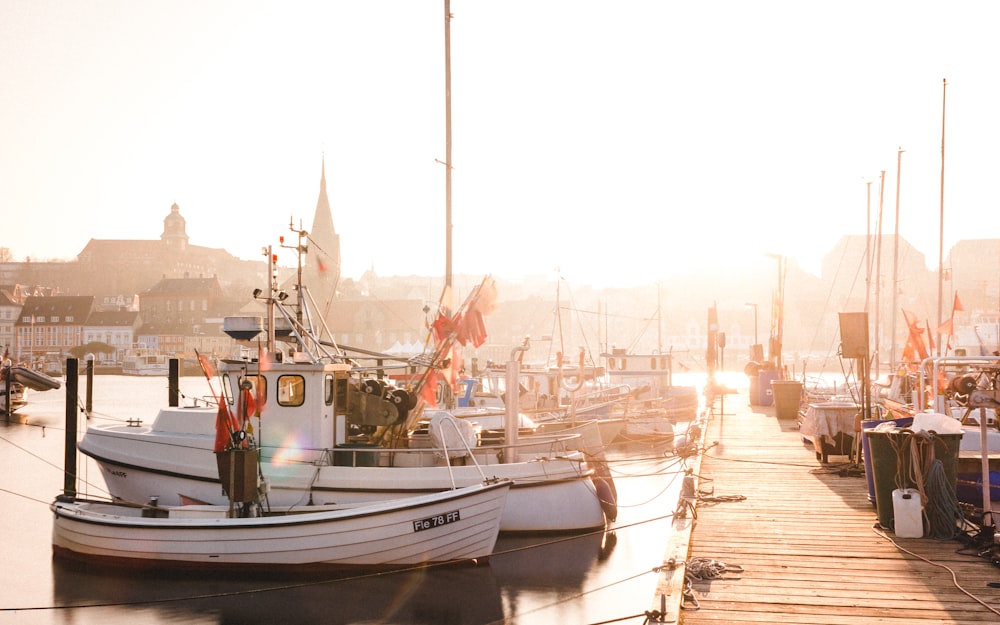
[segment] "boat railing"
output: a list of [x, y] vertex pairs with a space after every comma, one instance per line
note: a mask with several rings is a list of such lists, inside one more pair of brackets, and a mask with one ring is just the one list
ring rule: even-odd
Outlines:
[[921, 363], [918, 373], [918, 389], [930, 389], [931, 406], [923, 392], [914, 392], [916, 412], [922, 412], [929, 408], [939, 413], [946, 413], [946, 389], [942, 384], [946, 385], [950, 382], [948, 375], [966, 374], [970, 372], [979, 373], [992, 372], [996, 373], [1000, 372], [1000, 356], [940, 356], [926, 358]]
[[516, 457], [520, 461], [558, 457], [569, 457], [582, 451], [584, 444], [582, 435], [578, 433], [531, 435], [522, 437], [517, 444], [509, 445], [501, 442], [495, 443], [489, 442], [465, 449], [465, 454], [455, 453], [460, 450], [424, 445], [405, 447], [386, 447], [366, 442], [346, 443], [322, 452], [316, 463], [338, 466], [363, 467], [400, 467], [459, 466], [471, 464], [490, 465], [503, 463], [506, 458]]

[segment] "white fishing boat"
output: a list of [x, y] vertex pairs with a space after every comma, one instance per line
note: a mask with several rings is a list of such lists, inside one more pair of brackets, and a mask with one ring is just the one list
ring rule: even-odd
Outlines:
[[167, 376], [169, 371], [169, 358], [155, 349], [142, 345], [135, 345], [126, 352], [122, 362], [122, 374], [133, 376]]
[[[379, 355], [379, 365], [366, 368], [357, 364], [365, 355], [349, 357], [329, 338], [306, 324], [311, 318], [307, 286], [300, 285], [298, 302], [286, 302], [274, 285], [262, 295], [269, 309], [267, 325], [261, 318], [229, 318], [224, 324], [229, 335], [247, 341], [265, 331], [266, 345], [259, 355], [249, 348], [243, 358], [217, 362], [222, 403], [228, 411], [238, 415], [239, 398], [248, 387], [257, 407], [240, 414], [237, 429], [252, 429], [261, 450], [260, 468], [272, 506], [321, 505], [369, 502], [429, 493], [476, 484], [493, 477], [514, 481], [500, 526], [503, 532], [576, 532], [605, 527], [606, 518], [592, 476], [594, 472], [582, 452], [554, 443], [543, 448], [504, 444], [450, 449], [409, 447], [409, 434], [419, 420], [423, 407], [418, 388], [395, 387], [388, 378], [392, 359]], [[215, 462], [209, 453], [216, 445], [216, 407], [199, 401], [199, 405], [164, 407], [150, 424], [132, 416], [124, 423], [90, 424], [79, 445], [80, 451], [96, 460], [113, 497], [142, 503], [155, 495], [163, 506], [186, 502], [224, 504]], [[424, 364], [400, 363], [409, 370], [423, 365], [430, 374], [439, 372], [440, 350]], [[292, 328], [279, 347], [274, 327]], [[462, 308], [473, 319], [474, 293]]]
[[233, 429], [234, 421], [223, 408], [217, 414], [216, 452], [203, 451], [201, 455], [213, 457], [227, 505], [162, 505], [156, 496], [143, 504], [78, 498], [72, 470], [75, 466], [75, 420], [67, 423], [66, 475], [63, 493], [50, 505], [54, 516], [52, 540], [54, 556], [101, 564], [163, 568], [233, 568], [243, 571], [258, 569], [271, 573], [284, 571], [305, 572], [335, 567], [396, 568], [484, 559], [493, 552], [511, 481], [490, 479], [477, 484], [409, 497], [362, 504], [272, 506], [258, 468], [261, 451], [251, 431]]
[[53, 551], [57, 557], [116, 565], [170, 567], [237, 568], [244, 571], [254, 567], [273, 572], [284, 570], [300, 571], [333, 567], [364, 567], [387, 568], [487, 559], [494, 547], [510, 481], [495, 481], [424, 495], [345, 508], [306, 506], [280, 509], [272, 508], [261, 516], [231, 517], [229, 506], [193, 505], [182, 506], [130, 505], [60, 496], [53, 504]]

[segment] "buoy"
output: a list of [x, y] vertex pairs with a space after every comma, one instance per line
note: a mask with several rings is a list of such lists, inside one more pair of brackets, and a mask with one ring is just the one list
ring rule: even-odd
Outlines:
[[898, 538], [923, 538], [923, 523], [920, 491], [913, 489], [895, 489], [892, 493], [894, 520], [894, 532]]
[[616, 498], [606, 478], [600, 477], [595, 474], [592, 479], [601, 507], [607, 521], [612, 522], [616, 520], [617, 516], [617, 509]]

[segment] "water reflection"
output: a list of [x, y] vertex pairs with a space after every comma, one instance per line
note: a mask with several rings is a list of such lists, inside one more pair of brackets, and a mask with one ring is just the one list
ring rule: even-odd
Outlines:
[[489, 565], [449, 567], [336, 579], [298, 578], [258, 580], [241, 580], [219, 576], [143, 575], [89, 569], [56, 560], [53, 564], [54, 604], [58, 606], [79, 606], [57, 611], [61, 623], [149, 623], [278, 624], [282, 623], [335, 625], [353, 623], [390, 623], [419, 625], [482, 624], [503, 621], [503, 613], [497, 581]]
[[490, 565], [496, 578], [505, 589], [515, 589], [579, 590], [596, 564], [606, 559], [613, 549], [616, 540], [614, 532], [596, 532], [590, 534], [575, 536], [532, 537], [503, 536], [499, 539], [493, 555], [490, 559]]

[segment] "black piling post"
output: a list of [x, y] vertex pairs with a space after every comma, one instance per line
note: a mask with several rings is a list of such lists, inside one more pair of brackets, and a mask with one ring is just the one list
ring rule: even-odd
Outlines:
[[5, 421], [9, 422], [9, 418], [12, 413], [11, 407], [12, 377], [12, 365], [8, 363], [4, 370], [5, 382], [5, 408], [4, 415]]
[[92, 414], [93, 406], [93, 393], [94, 371], [94, 360], [91, 358], [87, 360], [86, 374], [87, 384], [85, 411], [88, 418]]
[[171, 407], [177, 407], [179, 404], [179, 359], [175, 358], [169, 359], [168, 382], [168, 405]]
[[63, 494], [67, 497], [75, 497], [77, 493], [76, 488], [76, 458], [77, 414], [78, 382], [79, 375], [78, 360], [70, 357], [66, 362], [66, 391], [65, 414], [66, 418], [65, 431], [64, 472], [64, 483]]

